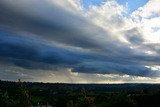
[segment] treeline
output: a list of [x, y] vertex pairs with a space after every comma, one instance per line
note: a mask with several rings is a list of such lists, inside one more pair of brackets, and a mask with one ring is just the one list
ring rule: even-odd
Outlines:
[[55, 83], [57, 84], [45, 83], [37, 83], [21, 82], [19, 79], [19, 82], [0, 81], [0, 107], [30, 107], [40, 105], [45, 105], [49, 104], [53, 107], [160, 107], [159, 98], [160, 100], [160, 85], [158, 84], [63, 84]]
[[0, 84], [1, 82], [0, 87], [0, 107], [30, 107], [32, 106], [31, 101], [31, 97], [29, 92], [22, 82], [21, 83], [20, 79], [18, 83], [14, 82], [2, 82], [1, 80]]

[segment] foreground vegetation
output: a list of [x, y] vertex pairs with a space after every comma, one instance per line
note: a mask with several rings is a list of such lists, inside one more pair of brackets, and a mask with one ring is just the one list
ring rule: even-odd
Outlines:
[[19, 79], [19, 82], [14, 82], [0, 81], [0, 107], [30, 107], [40, 105], [46, 105], [48, 104], [54, 107], [159, 107], [160, 105], [159, 101], [160, 97], [160, 85], [156, 84], [63, 84], [39, 83], [35, 83], [21, 82]]

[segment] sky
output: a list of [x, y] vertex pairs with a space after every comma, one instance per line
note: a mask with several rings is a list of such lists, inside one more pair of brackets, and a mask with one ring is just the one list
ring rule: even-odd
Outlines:
[[0, 0], [0, 80], [16, 81], [20, 79], [24, 81], [37, 82], [70, 83], [160, 83], [160, 5], [159, 0], [13, 0]]

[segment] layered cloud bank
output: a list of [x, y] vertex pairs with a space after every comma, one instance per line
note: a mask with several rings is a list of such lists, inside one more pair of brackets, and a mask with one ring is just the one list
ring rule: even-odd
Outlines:
[[15, 80], [19, 78], [29, 81], [59, 82], [86, 83], [103, 83], [114, 82], [118, 83], [129, 82], [158, 82], [160, 74], [160, 9], [158, 0], [150, 0], [142, 6], [130, 13], [127, 3], [120, 5], [118, 1], [112, 0], [103, 1], [97, 5], [90, 4], [86, 9], [86, 4], [79, 0], [33, 0], [14, 0], [1, 0], [0, 3], [0, 72], [0, 79]]

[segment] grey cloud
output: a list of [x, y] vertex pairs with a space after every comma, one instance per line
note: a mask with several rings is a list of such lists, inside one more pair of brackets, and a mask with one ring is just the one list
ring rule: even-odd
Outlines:
[[36, 67], [36, 66], [41, 68], [41, 66], [39, 66], [31, 62], [40, 62], [47, 63], [55, 65], [64, 64], [69, 65], [73, 64], [73, 65], [79, 62], [79, 60], [77, 60], [78, 56], [80, 60], [81, 57], [80, 56], [81, 54], [74, 52], [74, 53], [69, 51], [65, 49], [58, 48], [53, 46], [45, 45], [48, 44], [40, 41], [35, 41], [32, 39], [27, 38], [19, 36], [16, 35], [18, 34], [1, 31], [0, 34], [1, 34], [0, 43], [1, 48], [0, 49], [0, 57], [2, 58], [6, 57], [6, 61], [8, 57], [9, 58], [12, 58], [8, 61], [11, 61], [15, 63], [16, 65], [20, 66], [33, 68]]
[[[73, 72], [88, 73], [113, 74], [124, 74], [140, 76], [157, 76], [151, 73], [151, 69], [145, 67], [146, 65], [159, 64], [160, 59], [158, 56], [136, 55], [133, 50], [124, 44], [119, 41], [113, 40], [111, 33], [97, 26], [90, 21], [86, 18], [77, 14], [67, 11], [53, 3], [53, 4], [47, 1], [39, 0], [32, 1], [30, 0], [27, 1], [23, 0], [16, 0], [21, 6], [14, 7], [11, 0], [1, 0], [0, 3], [0, 42], [0, 55], [1, 63], [12, 63], [12, 65], [26, 69], [33, 70], [39, 70], [42, 72], [49, 70], [54, 70], [59, 67], [66, 68], [72, 68]], [[144, 44], [141, 44], [145, 41], [141, 38], [141, 34], [137, 28], [125, 31], [126, 39], [134, 45], [139, 45], [146, 48]], [[67, 49], [59, 47], [52, 45], [48, 45], [49, 42], [53, 42], [58, 44], [69, 45], [73, 46], [75, 48], [82, 48], [82, 51], [77, 51], [73, 49]], [[155, 46], [150, 48], [157, 50]], [[85, 49], [90, 50], [86, 53]], [[29, 4], [24, 4], [24, 1], [28, 3]], [[36, 37], [32, 37], [33, 33]], [[24, 33], [21, 35], [22, 31]], [[28, 36], [24, 36], [24, 34]]]
[[90, 53], [77, 52], [73, 50], [69, 50], [52, 46], [46, 45], [46, 43], [39, 40], [37, 42], [32, 39], [26, 38], [22, 36], [20, 39], [17, 34], [6, 31], [8, 32], [1, 31], [0, 46], [1, 46], [0, 51], [1, 51], [0, 55], [1, 61], [6, 62], [12, 62], [14, 65], [22, 67], [26, 69], [35, 69], [52, 70], [61, 67], [68, 67], [73, 69], [73, 71], [87, 73], [92, 73], [113, 74], [126, 74], [130, 75], [147, 76], [152, 76], [148, 74], [150, 74], [150, 70], [149, 69], [144, 67], [144, 65], [139, 65], [134, 62], [130, 61], [130, 59], [124, 59], [121, 57], [116, 56], [108, 57], [110, 56], [101, 55]]
[[143, 36], [138, 30], [138, 28], [132, 28], [132, 29], [125, 31], [125, 35], [128, 41], [135, 45], [136, 44], [137, 45], [141, 45], [144, 41]]
[[[94, 35], [99, 35], [99, 33], [103, 33], [102, 32], [106, 34], [102, 29], [91, 23], [86, 19], [83, 17], [75, 15], [60, 8], [53, 4], [51, 6], [50, 2], [45, 1], [41, 0], [39, 3], [39, 0], [32, 1], [30, 0], [27, 1], [28, 4], [23, 4], [24, 0], [21, 1], [17, 0], [24, 8], [17, 8], [22, 12], [17, 12], [14, 6], [7, 4], [12, 4], [12, 1], [8, 0], [4, 0], [0, 1], [0, 11], [1, 13], [0, 22], [2, 25], [6, 25], [10, 27], [15, 30], [29, 32], [43, 37], [43, 38], [59, 42], [70, 45], [86, 48], [92, 48], [99, 47], [101, 43], [95, 42], [95, 39], [93, 39]], [[33, 12], [27, 11], [27, 9], [32, 10], [36, 12]], [[39, 9], [35, 10], [35, 7]], [[33, 2], [33, 4], [28, 3]], [[87, 36], [89, 35], [93, 37], [91, 37]], [[29, 16], [28, 12], [30, 12]], [[29, 6], [24, 6], [27, 5]]]
[[[106, 62], [108, 61], [103, 62], [95, 61], [89, 61], [91, 62], [86, 62], [82, 64], [77, 67], [74, 67], [76, 68], [72, 70], [75, 71], [86, 73], [95, 73], [110, 74], [120, 74], [124, 75], [125, 74], [129, 75], [144, 76], [156, 76], [154, 75], [150, 75], [150, 71], [151, 71], [150, 69], [145, 67], [144, 65], [140, 65], [135, 63], [132, 63], [128, 61], [128, 64], [123, 64], [119, 63], [115, 62], [111, 61], [113, 62]], [[121, 60], [122, 62], [123, 63], [123, 60]]]

